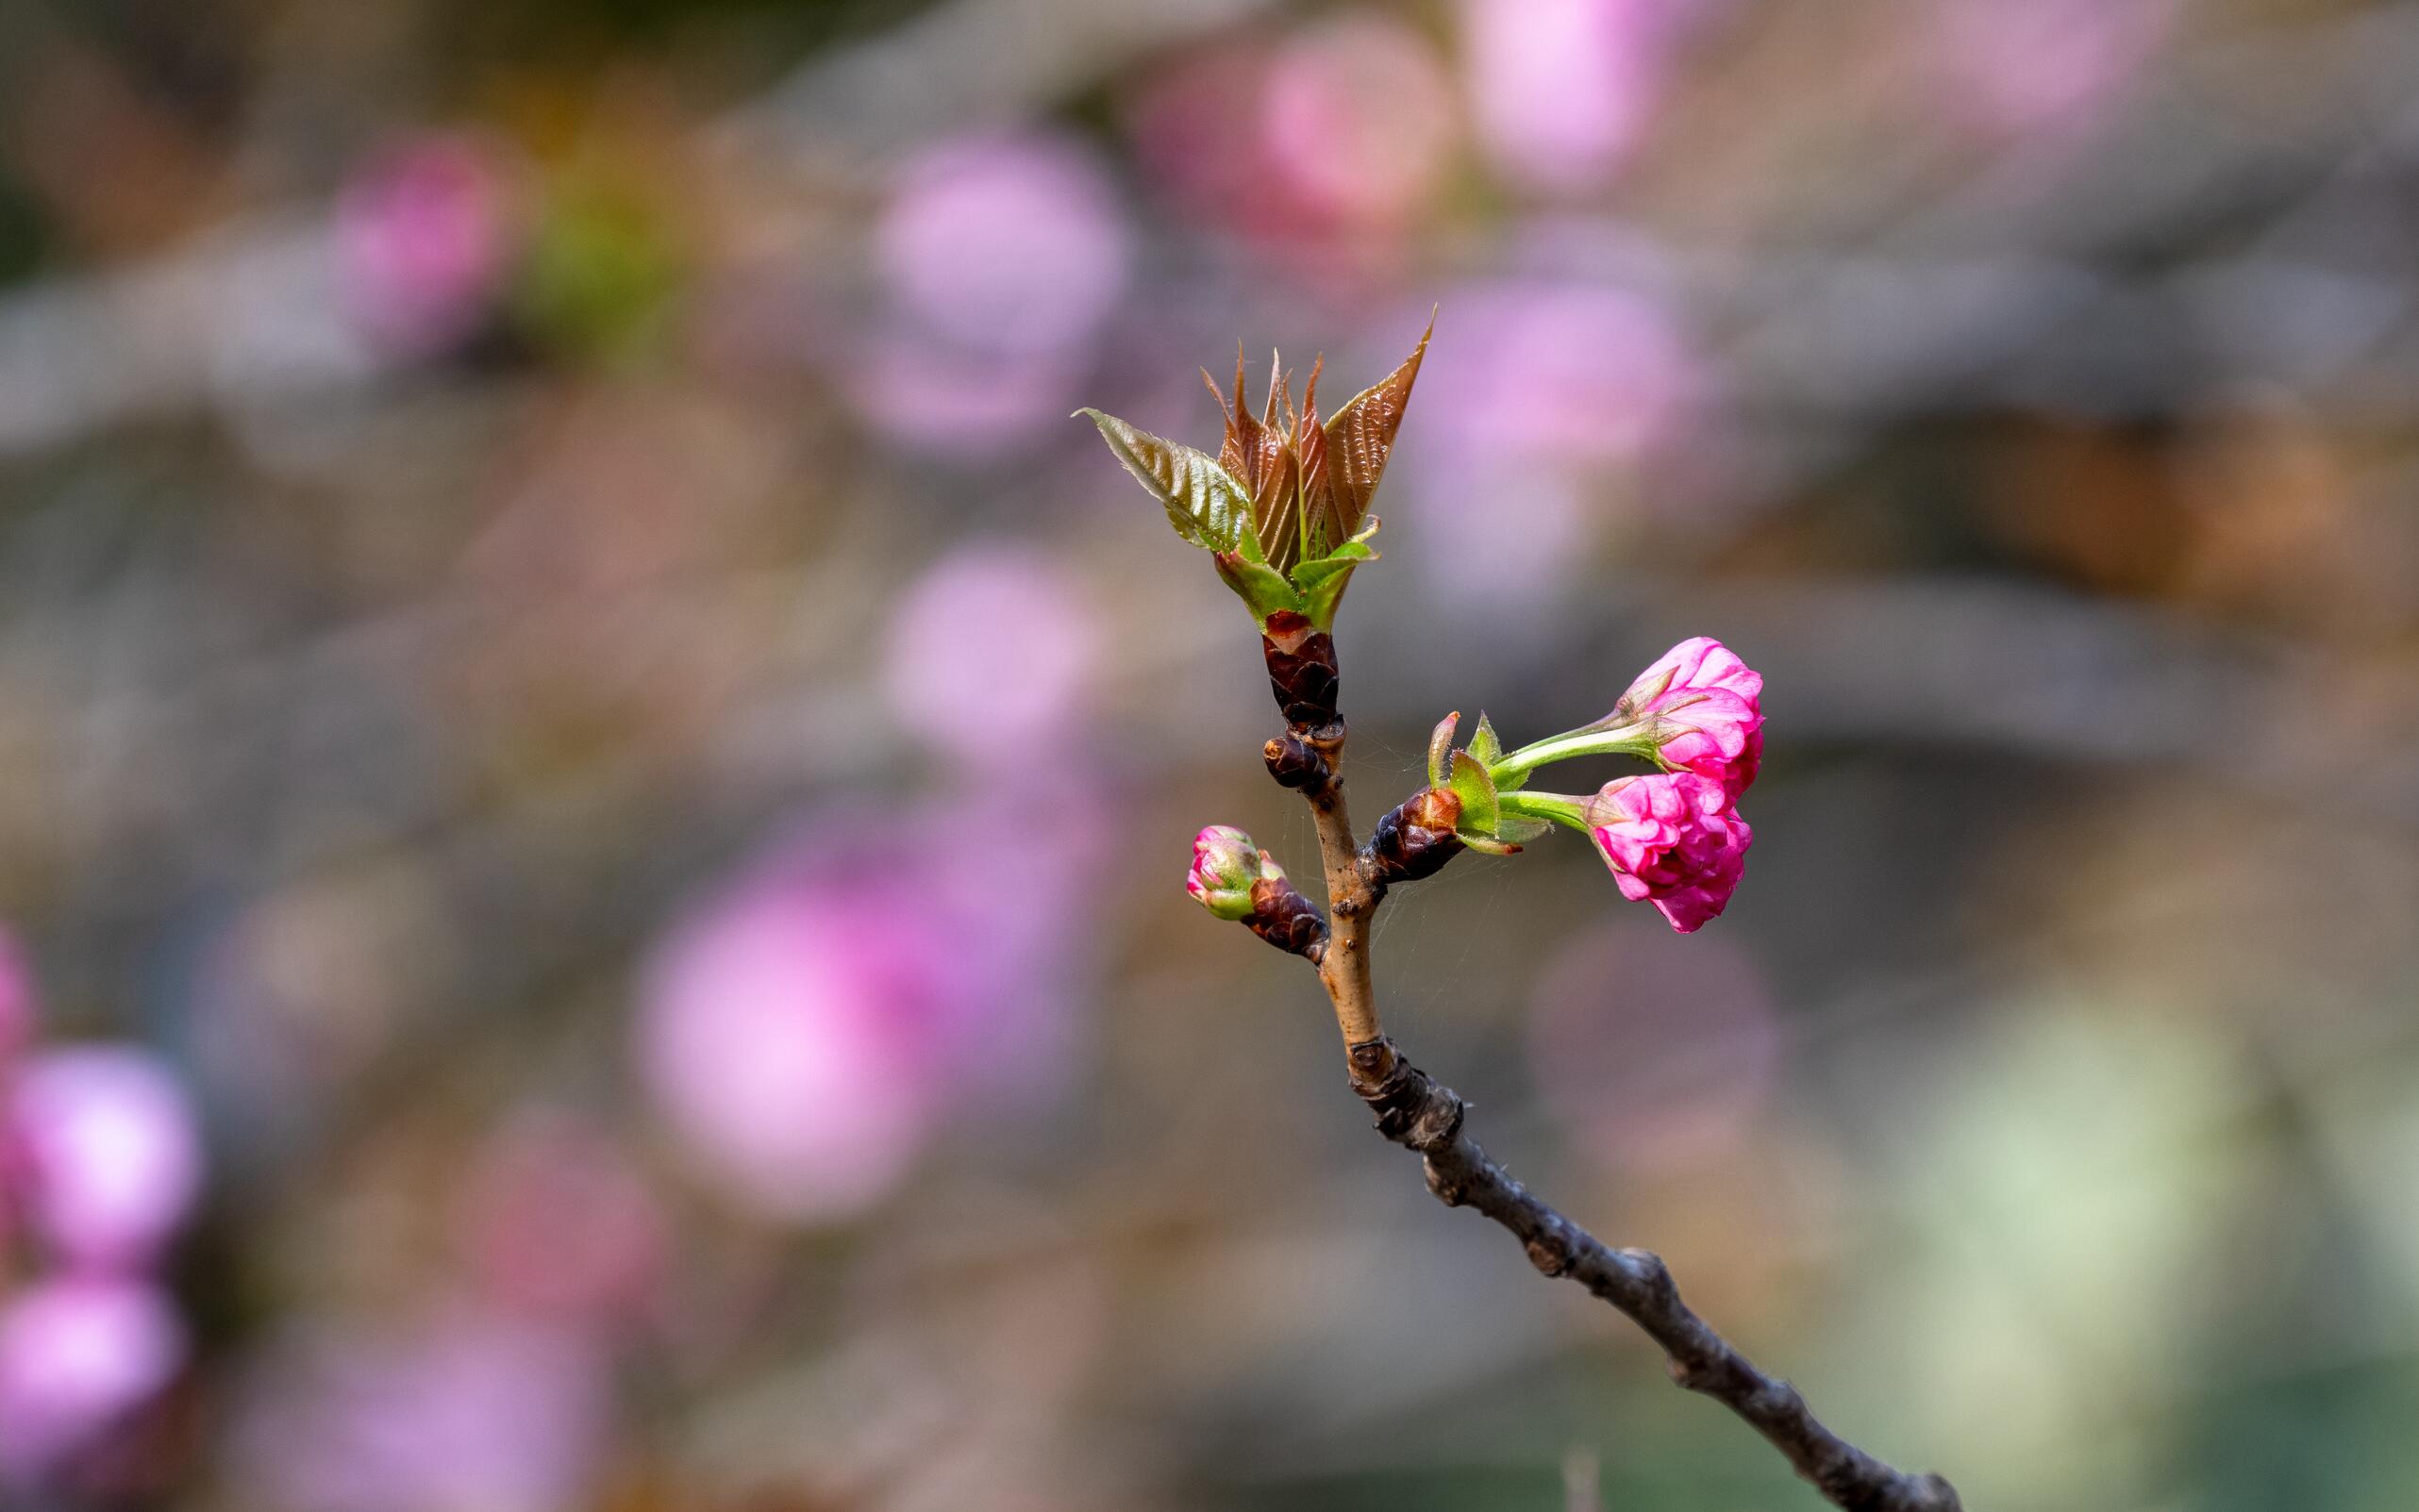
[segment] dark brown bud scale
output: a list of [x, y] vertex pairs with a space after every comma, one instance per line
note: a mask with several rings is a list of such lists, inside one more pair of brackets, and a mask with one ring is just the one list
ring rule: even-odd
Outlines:
[[1461, 807], [1459, 798], [1447, 789], [1428, 787], [1380, 818], [1361, 854], [1370, 885], [1380, 889], [1392, 883], [1421, 880], [1433, 874], [1465, 847], [1454, 830]]
[[1271, 616], [1263, 635], [1263, 653], [1276, 703], [1291, 725], [1318, 727], [1337, 721], [1340, 686], [1338, 664], [1331, 636], [1310, 627], [1306, 618], [1289, 611]]
[[1327, 924], [1319, 908], [1286, 879], [1264, 877], [1253, 885], [1251, 895], [1254, 912], [1246, 922], [1253, 932], [1279, 949], [1306, 956], [1316, 963], [1324, 954], [1328, 935]]
[[1332, 770], [1325, 755], [1298, 735], [1290, 732], [1269, 740], [1263, 746], [1264, 760], [1272, 776], [1282, 788], [1307, 792], [1317, 792], [1327, 785], [1332, 776]]

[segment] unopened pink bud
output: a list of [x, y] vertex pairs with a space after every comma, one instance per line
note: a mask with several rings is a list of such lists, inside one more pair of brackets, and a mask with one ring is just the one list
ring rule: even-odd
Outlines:
[[1691, 771], [1622, 779], [1610, 783], [1589, 803], [1587, 815], [1593, 838], [1626, 899], [1652, 902], [1677, 932], [1691, 933], [1723, 912], [1742, 875], [1752, 835], [1721, 781]]
[[1661, 761], [1712, 779], [1734, 800], [1755, 781], [1762, 751], [1760, 696], [1763, 679], [1729, 649], [1711, 638], [1697, 637], [1679, 643], [1640, 675], [1619, 704], [1620, 718], [1648, 727]]
[[1255, 910], [1252, 892], [1255, 884], [1264, 879], [1282, 880], [1283, 872], [1259, 850], [1248, 834], [1233, 826], [1212, 825], [1202, 829], [1195, 838], [1193, 863], [1186, 880], [1186, 890], [1219, 919], [1238, 921], [1250, 918]]

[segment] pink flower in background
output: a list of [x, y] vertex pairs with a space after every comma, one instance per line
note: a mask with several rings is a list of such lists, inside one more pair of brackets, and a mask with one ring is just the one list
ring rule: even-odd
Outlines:
[[1122, 299], [1132, 257], [1131, 241], [1113, 185], [1093, 154], [1063, 137], [1037, 135], [969, 139], [928, 149], [901, 174], [876, 234], [883, 272], [903, 309], [937, 335], [977, 351], [1031, 355], [1055, 353], [1090, 341]]
[[912, 897], [891, 896], [879, 875], [796, 875], [771, 867], [708, 898], [678, 922], [646, 966], [638, 1045], [642, 1079], [659, 1108], [710, 1173], [742, 1201], [774, 1217], [794, 1221], [842, 1220], [879, 1199], [904, 1176], [934, 1130], [947, 1086], [942, 1032], [952, 941], [920, 923]]
[[642, 1080], [659, 1111], [705, 1172], [760, 1215], [785, 1221], [844, 1221], [893, 1190], [953, 1115], [988, 1116], [1046, 1103], [1078, 1066], [1084, 996], [1075, 975], [1095, 921], [1068, 906], [1106, 846], [1100, 785], [994, 782], [876, 820], [823, 817], [742, 868], [677, 918], [644, 967], [635, 1048]]
[[2173, 19], [2169, 0], [2028, 0], [2021, 5], [1995, 0], [1947, 0], [1926, 9], [1944, 98], [1952, 112], [1982, 128], [2022, 135], [2055, 135], [2084, 125], [2142, 71]]
[[1096, 669], [1095, 632], [1084, 618], [1084, 590], [1039, 553], [1015, 547], [979, 544], [957, 549], [928, 569], [904, 592], [888, 631], [882, 673], [883, 693], [906, 730], [971, 768], [1029, 768], [1041, 760], [1045, 743], [1064, 740], [1080, 713]]
[[461, 1241], [473, 1274], [485, 1296], [499, 1304], [532, 1314], [601, 1321], [630, 1319], [643, 1307], [669, 1244], [664, 1217], [650, 1188], [608, 1127], [564, 1112], [526, 1115], [486, 1143], [469, 1175], [459, 1212]]
[[236, 1416], [233, 1453], [245, 1479], [283, 1512], [529, 1512], [582, 1504], [607, 1444], [609, 1406], [607, 1357], [579, 1337], [490, 1317], [466, 1316], [410, 1338], [323, 1335], [293, 1338], [266, 1354]]
[[1626, 899], [1651, 901], [1677, 931], [1690, 934], [1722, 913], [1742, 876], [1753, 831], [1738, 815], [1721, 781], [1684, 772], [1618, 779], [1605, 786], [1588, 806], [1591, 833]]
[[902, 448], [961, 463], [991, 460], [1030, 445], [1063, 423], [1077, 398], [1082, 367], [1059, 357], [971, 351], [911, 330], [882, 331], [838, 367], [847, 399], [869, 426]]
[[337, 201], [333, 237], [341, 287], [357, 319], [371, 336], [406, 355], [423, 355], [450, 347], [474, 332], [498, 294], [517, 244], [507, 174], [487, 150], [464, 137], [431, 137], [377, 158], [344, 187]]
[[1721, 783], [1733, 802], [1756, 780], [1762, 750], [1761, 677], [1720, 641], [1700, 636], [1678, 643], [1640, 675], [1619, 702], [1615, 717], [1653, 725], [1661, 759]]
[[44, 1476], [63, 1458], [95, 1442], [166, 1387], [185, 1363], [187, 1336], [167, 1296], [155, 1286], [131, 1280], [89, 1276], [71, 1276], [34, 1283], [0, 1302], [0, 1470], [20, 1481]]
[[[1423, 375], [1426, 421], [1407, 432], [1406, 448], [1420, 460], [1403, 475], [1417, 496], [1426, 522], [1404, 543], [1442, 600], [1476, 614], [1552, 613], [1555, 590], [1585, 565], [1593, 540], [1613, 519], [1626, 485], [1643, 457], [1687, 423], [1705, 387], [1705, 373], [1671, 303], [1643, 286], [1553, 274], [1467, 286], [1445, 296], [1449, 324], [1437, 340], [1452, 344], [1455, 361], [1430, 364]], [[1476, 554], [1462, 548], [1464, 522], [1504, 540], [1510, 549]]]
[[1268, 159], [1293, 196], [1324, 222], [1345, 226], [1391, 225], [1407, 218], [1432, 197], [1456, 145], [1458, 111], [1444, 66], [1425, 36], [1389, 14], [1354, 10], [1305, 28], [1286, 43], [1270, 63], [1260, 112], [1230, 123], [1228, 131], [1243, 130], [1251, 119], [1259, 120]]
[[1641, 139], [1666, 87], [1677, 34], [1705, 7], [1690, 0], [1464, 0], [1461, 8], [1462, 51], [1478, 137], [1501, 174], [1518, 183], [1560, 191], [1584, 188], [1603, 179]]
[[40, 1052], [26, 1059], [8, 1094], [7, 1129], [17, 1149], [30, 1225], [58, 1255], [73, 1264], [99, 1267], [136, 1266], [156, 1258], [188, 1213], [198, 1191], [202, 1168], [199, 1139], [191, 1107], [179, 1084], [154, 1055], [139, 1049], [110, 1046], [75, 1046]]

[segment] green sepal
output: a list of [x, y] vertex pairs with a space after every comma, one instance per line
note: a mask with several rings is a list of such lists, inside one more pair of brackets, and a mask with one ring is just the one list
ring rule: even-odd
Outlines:
[[1495, 831], [1496, 837], [1502, 840], [1522, 844], [1532, 842], [1549, 833], [1553, 826], [1549, 822], [1517, 814], [1502, 813], [1499, 818]]
[[1474, 758], [1484, 764], [1491, 765], [1500, 758], [1502, 750], [1498, 737], [1483, 709], [1467, 748]]
[[1466, 842], [1473, 834], [1492, 838], [1495, 835], [1501, 815], [1496, 789], [1486, 767], [1472, 757], [1466, 750], [1452, 753], [1449, 787], [1462, 806], [1455, 830]]
[[1097, 409], [1086, 408], [1076, 412], [1092, 420], [1122, 464], [1161, 503], [1174, 528], [1190, 543], [1217, 552], [1238, 553], [1248, 561], [1260, 562], [1265, 557], [1255, 530], [1249, 492], [1211, 457], [1197, 450], [1163, 440]]
[[1271, 616], [1281, 611], [1306, 613], [1303, 599], [1284, 576], [1260, 560], [1247, 559], [1236, 552], [1221, 551], [1213, 553], [1213, 563], [1223, 581], [1243, 601], [1257, 624], [1264, 626]]
[[1433, 729], [1427, 751], [1427, 769], [1428, 785], [1433, 788], [1446, 787], [1448, 773], [1448, 756], [1460, 716], [1456, 711], [1445, 716]]

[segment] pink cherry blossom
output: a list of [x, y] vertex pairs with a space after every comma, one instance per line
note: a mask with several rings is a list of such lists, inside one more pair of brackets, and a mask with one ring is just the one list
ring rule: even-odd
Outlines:
[[1549, 190], [1582, 190], [1599, 180], [1635, 146], [1650, 124], [1669, 80], [1680, 34], [1704, 7], [1695, 0], [1465, 0], [1461, 8], [1465, 62], [1478, 136], [1501, 173], [1517, 182]]
[[1666, 763], [1719, 781], [1733, 801], [1754, 783], [1762, 752], [1760, 696], [1763, 679], [1728, 648], [1711, 638], [1698, 637], [1678, 643], [1638, 677], [1617, 706], [1620, 716], [1637, 723], [1652, 723], [1660, 755]]
[[1113, 310], [1126, 284], [1133, 249], [1114, 187], [1095, 156], [1072, 140], [1036, 134], [962, 139], [928, 149], [906, 167], [876, 232], [883, 272], [903, 311], [955, 344], [976, 351], [1034, 356], [1058, 353], [1089, 341]]
[[43, 1477], [63, 1458], [91, 1444], [160, 1391], [183, 1365], [188, 1346], [184, 1330], [166, 1294], [151, 1284], [112, 1278], [73, 1276], [39, 1282], [13, 1294], [0, 1310], [0, 1472], [20, 1481]]
[[1742, 876], [1753, 832], [1734, 808], [1722, 782], [1689, 771], [1621, 779], [1610, 783], [1589, 803], [1587, 814], [1593, 838], [1624, 896], [1632, 901], [1651, 901], [1678, 933], [1691, 933], [1722, 913]]
[[1084, 588], [1040, 553], [1011, 546], [976, 543], [945, 555], [907, 589], [891, 622], [882, 669], [884, 694], [900, 723], [920, 739], [973, 768], [994, 769], [1028, 765], [1040, 745], [1065, 735], [1080, 715], [1096, 673], [1096, 637], [1083, 617]]
[[592, 1338], [475, 1312], [441, 1320], [414, 1335], [323, 1326], [292, 1334], [263, 1353], [234, 1416], [232, 1455], [264, 1504], [294, 1512], [461, 1512], [465, 1509], [536, 1509], [591, 1504], [592, 1482], [610, 1438], [610, 1360]]
[[140, 1264], [155, 1258], [186, 1216], [199, 1187], [202, 1169], [199, 1138], [185, 1093], [174, 1076], [146, 1051], [118, 1046], [75, 1046], [40, 1052], [25, 1062], [6, 1107], [8, 1132], [19, 1156], [30, 1225], [55, 1254], [74, 1263], [103, 1268]]
[[642, 1072], [655, 1102], [707, 1172], [745, 1204], [774, 1218], [801, 1221], [844, 1220], [878, 1200], [905, 1175], [938, 1125], [948, 1071], [943, 1034], [949, 1001], [936, 975], [948, 968], [944, 941], [917, 927], [915, 913], [884, 897], [875, 881], [796, 874], [773, 867], [709, 897], [677, 924], [647, 967], [639, 1043]]
[[343, 294], [369, 336], [408, 357], [442, 350], [472, 333], [500, 290], [515, 247], [507, 175], [491, 153], [468, 138], [431, 137], [375, 160], [342, 191], [335, 211], [334, 246]]
[[1408, 218], [1431, 196], [1451, 156], [1458, 125], [1451, 84], [1432, 44], [1414, 28], [1388, 15], [1352, 11], [1307, 27], [1289, 42], [1272, 61], [1260, 115], [1265, 151], [1285, 186], [1313, 212], [1338, 226], [1387, 226]]

